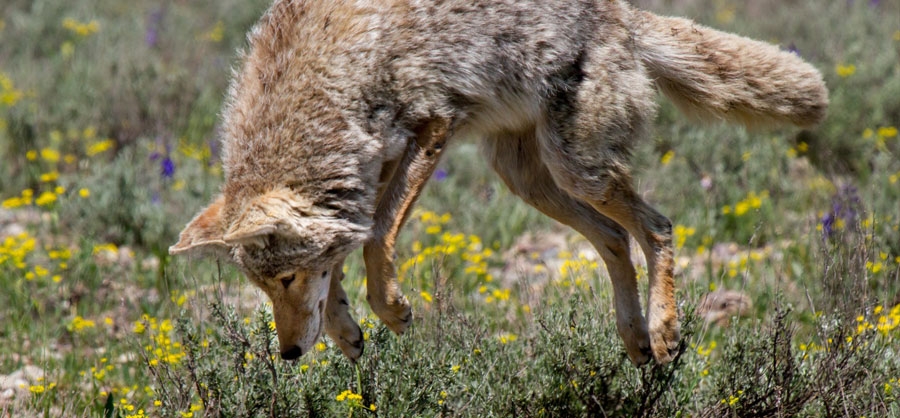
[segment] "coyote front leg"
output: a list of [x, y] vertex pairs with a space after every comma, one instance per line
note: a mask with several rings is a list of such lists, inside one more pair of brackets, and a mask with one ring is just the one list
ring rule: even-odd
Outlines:
[[343, 259], [332, 268], [329, 292], [326, 306], [324, 327], [326, 333], [340, 348], [345, 356], [354, 362], [360, 357], [363, 351], [363, 335], [358, 325], [348, 311], [349, 305], [346, 294], [342, 287], [341, 282], [344, 276], [343, 271]]
[[447, 119], [432, 120], [416, 131], [415, 141], [410, 141], [406, 151], [385, 188], [380, 195], [374, 218], [373, 237], [364, 245], [364, 257], [367, 274], [367, 299], [372, 309], [393, 333], [402, 334], [409, 326], [412, 319], [410, 305], [400, 289], [393, 260], [396, 238], [410, 211], [424, 186], [434, 171], [448, 135], [450, 124]]

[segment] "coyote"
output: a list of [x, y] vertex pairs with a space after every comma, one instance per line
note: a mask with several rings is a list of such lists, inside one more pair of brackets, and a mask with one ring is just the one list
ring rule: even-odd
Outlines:
[[[276, 0], [248, 35], [249, 47], [229, 89], [222, 119], [225, 181], [219, 196], [187, 225], [170, 254], [207, 250], [232, 261], [271, 298], [282, 358], [297, 359], [319, 339], [323, 329], [353, 362], [362, 354], [362, 333], [349, 313], [347, 297], [341, 285], [343, 260], [353, 250], [363, 245], [369, 305], [391, 331], [401, 335], [412, 323], [411, 307], [399, 288], [393, 256], [396, 238], [447, 144], [461, 137], [480, 137], [487, 160], [513, 193], [547, 215], [574, 228], [591, 242], [603, 259], [612, 279], [617, 330], [632, 363], [671, 362], [679, 346], [679, 326], [674, 295], [671, 222], [641, 199], [632, 186], [628, 157], [633, 143], [646, 136], [655, 115], [657, 89], [690, 116], [754, 126], [780, 124], [811, 126], [824, 119], [829, 95], [818, 71], [795, 55], [768, 44], [717, 31], [680, 18], [662, 17], [632, 8], [625, 0], [326, 0]], [[650, 275], [645, 320], [629, 251], [628, 236], [633, 236], [646, 257]]]

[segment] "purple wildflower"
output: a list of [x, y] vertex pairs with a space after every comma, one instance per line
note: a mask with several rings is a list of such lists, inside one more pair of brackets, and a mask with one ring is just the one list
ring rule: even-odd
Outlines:
[[213, 166], [219, 158], [219, 144], [218, 140], [210, 140], [207, 142], [210, 150], [210, 157], [208, 163], [209, 166]]
[[839, 220], [847, 224], [852, 224], [856, 222], [862, 211], [862, 205], [856, 188], [850, 185], [842, 185], [832, 198], [832, 205], [831, 210], [824, 215], [822, 219], [822, 231], [825, 239], [832, 237], [836, 231]]
[[797, 56], [801, 56], [799, 49], [796, 46], [794, 42], [791, 42], [788, 47], [787, 50], [787, 51], [792, 53], [796, 55]]
[[444, 169], [437, 169], [434, 174], [433, 177], [435, 181], [442, 181], [446, 180], [448, 176], [448, 172]]
[[161, 174], [163, 178], [169, 179], [173, 177], [175, 170], [175, 165], [169, 156], [167, 156], [161, 160]]
[[163, 9], [159, 9], [154, 12], [150, 14], [148, 18], [147, 29], [145, 33], [145, 42], [147, 46], [152, 48], [157, 45], [158, 39], [159, 27], [162, 19], [163, 13]]

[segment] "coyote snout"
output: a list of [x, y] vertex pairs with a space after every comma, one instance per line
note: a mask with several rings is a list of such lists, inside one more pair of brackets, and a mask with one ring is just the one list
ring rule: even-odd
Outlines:
[[298, 358], [312, 347], [321, 335], [324, 322], [326, 299], [328, 294], [329, 280], [329, 271], [298, 271], [292, 274], [271, 280], [250, 279], [251, 281], [262, 289], [272, 301], [274, 318], [280, 346], [281, 357], [286, 360], [292, 360]]
[[[350, 315], [341, 282], [344, 256], [363, 245], [370, 307], [394, 333], [403, 333], [412, 321], [409, 304], [400, 289], [393, 258], [397, 236], [447, 143], [461, 136], [481, 138], [487, 160], [513, 193], [545, 214], [574, 228], [591, 242], [605, 262], [612, 283], [617, 328], [629, 358], [636, 364], [670, 362], [678, 351], [680, 337], [675, 291], [671, 221], [644, 201], [633, 188], [628, 156], [635, 142], [647, 135], [656, 111], [655, 93], [665, 93], [683, 112], [702, 118], [754, 125], [776, 124], [813, 125], [824, 119], [829, 96], [818, 71], [798, 57], [775, 46], [706, 28], [684, 19], [662, 17], [633, 9], [625, 0], [539, 0], [351, 1], [277, 0], [249, 36], [250, 47], [228, 93], [222, 125], [225, 179], [221, 195], [189, 223], [171, 253], [211, 249], [237, 264], [272, 300], [283, 358], [297, 358], [310, 348], [324, 330], [352, 360], [362, 353], [362, 333]], [[649, 280], [644, 312], [630, 255], [629, 236], [638, 243], [647, 261]]]

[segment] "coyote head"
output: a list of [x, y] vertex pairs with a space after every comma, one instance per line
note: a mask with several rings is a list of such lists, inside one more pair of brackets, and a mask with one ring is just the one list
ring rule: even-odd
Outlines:
[[243, 202], [231, 202], [223, 195], [197, 214], [181, 233], [179, 241], [169, 249], [170, 254], [193, 252], [212, 252], [238, 265], [253, 284], [263, 290], [271, 298], [282, 358], [289, 360], [298, 358], [316, 343], [322, 332], [330, 281], [334, 268], [341, 268], [338, 263], [367, 238], [368, 228], [343, 218], [335, 211], [303, 198], [291, 189], [284, 188], [270, 191]]

